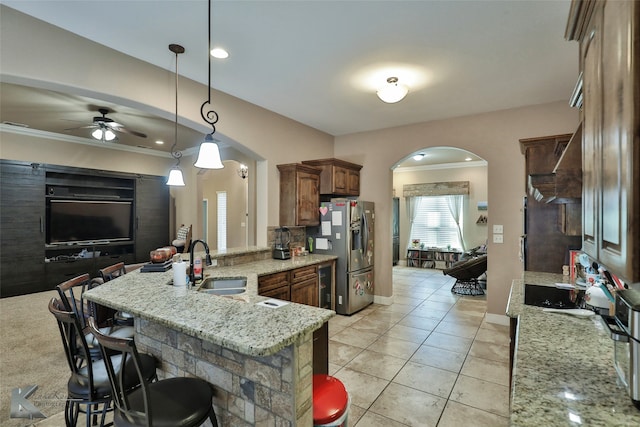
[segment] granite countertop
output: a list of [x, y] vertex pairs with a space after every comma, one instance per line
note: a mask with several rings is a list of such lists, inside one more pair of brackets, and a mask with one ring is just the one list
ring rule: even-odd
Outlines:
[[625, 389], [618, 382], [613, 363], [614, 344], [599, 317], [584, 319], [564, 314], [546, 313], [539, 307], [524, 305], [524, 283], [553, 286], [557, 282], [563, 282], [563, 276], [559, 274], [524, 272], [523, 279], [513, 280], [507, 311], [508, 316], [518, 318], [518, 330], [513, 372], [510, 425], [519, 427], [534, 426], [640, 426], [640, 410], [634, 407]]
[[198, 285], [190, 289], [172, 286], [173, 269], [159, 273], [144, 273], [136, 270], [84, 293], [87, 299], [126, 312], [247, 355], [256, 356], [270, 355], [295, 342], [298, 338], [319, 328], [334, 315], [335, 311], [294, 303], [277, 308], [271, 308], [255, 304], [270, 298], [257, 295], [257, 280], [258, 276], [331, 261], [336, 256], [320, 255], [309, 255], [281, 261], [270, 259], [223, 267], [207, 267], [204, 271], [205, 277], [247, 277], [247, 289], [244, 293], [231, 296], [216, 296], [197, 291]]

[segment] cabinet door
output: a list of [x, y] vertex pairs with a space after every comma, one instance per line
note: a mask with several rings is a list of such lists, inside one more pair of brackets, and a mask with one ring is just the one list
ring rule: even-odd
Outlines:
[[638, 254], [638, 222], [633, 219], [638, 217], [638, 175], [634, 175], [634, 168], [638, 170], [638, 143], [633, 141], [637, 134], [638, 118], [638, 95], [636, 87], [637, 65], [631, 62], [637, 58], [637, 49], [632, 46], [634, 42], [638, 43], [638, 27], [630, 24], [634, 19], [638, 22], [635, 2], [625, 2], [609, 1], [603, 5], [602, 54], [602, 145], [598, 162], [601, 171], [600, 175], [601, 201], [599, 210], [601, 229], [598, 249], [600, 262], [613, 271], [628, 280], [637, 281], [640, 277]]
[[308, 305], [318, 307], [318, 281], [316, 277], [291, 285], [291, 301], [294, 302]]
[[348, 170], [345, 168], [337, 166], [333, 166], [333, 194], [348, 194], [349, 190], [348, 189], [349, 185], [348, 184]]
[[142, 176], [137, 179], [136, 184], [136, 200], [135, 235], [135, 244], [136, 262], [144, 262], [149, 260], [149, 252], [154, 249], [168, 245], [171, 242], [169, 234], [169, 190], [164, 181], [163, 177]]
[[347, 185], [347, 194], [354, 196], [358, 196], [360, 187], [360, 172], [356, 170], [348, 170]]
[[2, 235], [0, 242], [0, 296], [5, 297], [42, 291], [48, 289], [44, 282], [45, 234], [45, 172], [43, 166], [33, 167], [30, 163], [3, 161], [0, 164], [0, 202], [2, 206], [0, 213], [0, 228]]
[[598, 194], [599, 184], [599, 171], [597, 167], [597, 161], [599, 157], [602, 114], [601, 106], [602, 92], [600, 64], [601, 58], [601, 14], [595, 13], [591, 21], [591, 27], [586, 40], [582, 43], [583, 67], [584, 116], [582, 160], [583, 166], [582, 221], [583, 251], [598, 260], [597, 242], [599, 237], [598, 224], [599, 198]]
[[294, 225], [303, 226], [311, 226], [319, 224], [319, 175], [300, 171], [296, 175], [297, 185], [297, 223]]

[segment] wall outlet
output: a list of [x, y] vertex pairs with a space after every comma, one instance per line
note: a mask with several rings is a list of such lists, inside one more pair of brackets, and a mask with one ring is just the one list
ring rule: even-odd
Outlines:
[[502, 234], [503, 234], [503, 225], [493, 225], [493, 233]]
[[502, 244], [503, 242], [503, 234], [493, 234], [493, 243], [497, 243]]

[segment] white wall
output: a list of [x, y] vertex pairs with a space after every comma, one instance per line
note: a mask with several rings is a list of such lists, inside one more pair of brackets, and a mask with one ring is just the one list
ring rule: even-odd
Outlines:
[[403, 186], [409, 184], [428, 183], [454, 181], [469, 181], [469, 195], [464, 197], [463, 218], [463, 236], [467, 250], [486, 243], [487, 237], [487, 224], [476, 224], [479, 214], [488, 215], [488, 211], [477, 211], [477, 201], [487, 201], [487, 166], [480, 166], [468, 167], [463, 163], [460, 167], [444, 168], [428, 168], [420, 170], [410, 169], [404, 171], [402, 167], [393, 171], [393, 187], [396, 197], [400, 197], [400, 259], [406, 259], [406, 249], [409, 245], [408, 238], [410, 230], [410, 224], [406, 204], [406, 200], [403, 196]]

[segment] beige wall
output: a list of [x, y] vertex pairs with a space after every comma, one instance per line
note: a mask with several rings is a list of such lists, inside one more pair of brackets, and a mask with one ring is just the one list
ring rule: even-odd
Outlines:
[[248, 181], [240, 177], [237, 173], [240, 163], [233, 161], [224, 161], [225, 168], [220, 171], [208, 171], [202, 176], [204, 190], [203, 198], [208, 200], [208, 226], [207, 241], [210, 249], [219, 249], [217, 244], [218, 234], [217, 225], [218, 221], [217, 210], [217, 192], [224, 191], [227, 195], [227, 248], [242, 247], [246, 246], [247, 232], [247, 219], [245, 215], [247, 211]]
[[406, 200], [403, 196], [403, 186], [407, 184], [428, 183], [454, 181], [469, 181], [469, 195], [464, 198], [463, 213], [463, 234], [466, 250], [486, 243], [487, 237], [487, 224], [476, 224], [479, 214], [488, 215], [488, 211], [477, 211], [477, 202], [487, 200], [487, 166], [481, 166], [467, 167], [465, 163], [460, 167], [414, 170], [395, 169], [393, 173], [393, 187], [395, 194], [400, 200], [400, 259], [406, 259], [406, 249], [408, 245], [408, 237], [410, 230], [410, 223], [407, 215]]
[[[266, 225], [277, 225], [279, 192], [277, 164], [317, 158], [336, 157], [363, 165], [361, 173], [361, 198], [376, 202], [376, 294], [383, 298], [392, 296], [391, 273], [391, 219], [392, 169], [398, 161], [415, 151], [433, 146], [453, 146], [473, 152], [488, 161], [488, 200], [492, 213], [487, 227], [503, 223], [505, 244], [489, 244], [489, 279], [488, 312], [499, 315], [504, 313], [512, 278], [521, 276], [522, 267], [517, 256], [521, 222], [520, 204], [524, 191], [524, 159], [519, 150], [518, 139], [571, 132], [576, 129], [578, 113], [570, 109], [565, 101], [452, 119], [436, 121], [333, 138], [329, 135], [223, 93], [214, 90], [212, 100], [220, 116], [218, 131], [246, 149], [256, 161], [255, 205], [257, 242], [266, 242]], [[174, 111], [172, 73], [119, 53], [3, 7], [0, 20], [1, 77], [3, 81], [40, 87], [112, 101], [171, 119]], [[176, 194], [177, 222], [198, 224], [201, 189], [195, 168], [184, 168], [188, 186]], [[206, 87], [186, 79], [181, 85], [180, 107], [181, 120], [185, 125], [204, 132], [208, 130], [201, 121], [199, 110]], [[163, 175], [169, 171], [165, 160], [145, 159], [145, 165], [111, 153], [113, 161], [106, 162], [104, 157], [95, 156], [87, 151], [86, 155], [78, 156], [77, 162], [88, 167], [100, 163], [141, 172], [140, 168]], [[43, 145], [39, 153], [35, 148], [31, 153], [52, 163], [61, 163], [49, 160], [52, 146]], [[186, 157], [182, 164], [191, 165], [194, 160]], [[3, 135], [2, 157], [7, 152]]]
[[[139, 109], [171, 120], [175, 113], [175, 98], [172, 72], [151, 65], [75, 35], [0, 5], [0, 48], [2, 52], [1, 77], [4, 82], [21, 84], [101, 99]], [[224, 93], [214, 90], [212, 94], [212, 103], [221, 118], [216, 126], [218, 134], [236, 143], [257, 162], [258, 190], [255, 196], [256, 208], [262, 214], [256, 218], [258, 239], [266, 243], [266, 225], [278, 225], [278, 205], [279, 193], [277, 164], [294, 162], [306, 159], [332, 157], [334, 137]], [[183, 78], [180, 90], [180, 123], [204, 133], [211, 131], [200, 118], [200, 107], [207, 92], [206, 86]], [[190, 188], [176, 193], [176, 223], [194, 223], [194, 233], [199, 231], [198, 210], [201, 189], [189, 183]], [[185, 179], [197, 181], [197, 170], [184, 168]], [[186, 156], [181, 163], [187, 165], [193, 164], [193, 160]], [[168, 167], [158, 174], [168, 174]]]
[[375, 256], [377, 296], [392, 296], [391, 275], [392, 266], [391, 227], [392, 168], [400, 161], [415, 151], [434, 146], [447, 146], [461, 148], [476, 154], [488, 162], [488, 201], [491, 211], [487, 228], [491, 230], [493, 224], [502, 224], [504, 228], [504, 244], [493, 244], [490, 236], [488, 247], [488, 313], [496, 315], [504, 315], [510, 287], [512, 280], [521, 276], [523, 267], [518, 258], [519, 239], [522, 221], [521, 203], [525, 190], [524, 156], [520, 153], [519, 139], [524, 138], [574, 132], [578, 123], [578, 113], [564, 101], [549, 104], [539, 105], [456, 118], [336, 137], [334, 156], [364, 165], [361, 176], [361, 198], [376, 202], [376, 252]]

